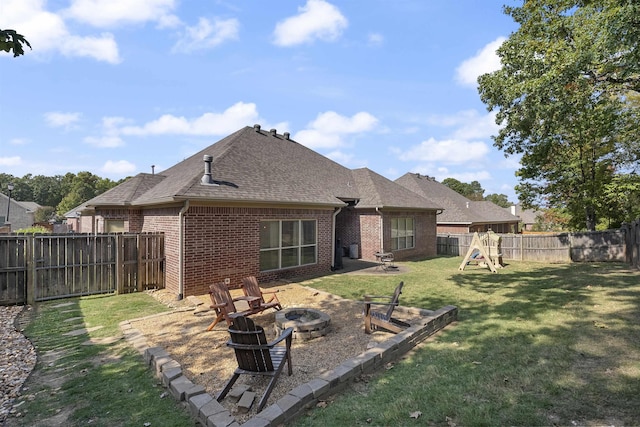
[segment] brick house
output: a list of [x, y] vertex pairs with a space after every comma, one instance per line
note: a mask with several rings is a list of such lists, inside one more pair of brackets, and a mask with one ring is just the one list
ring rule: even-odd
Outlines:
[[414, 173], [407, 173], [394, 181], [423, 198], [428, 198], [445, 209], [437, 218], [437, 232], [444, 234], [460, 234], [478, 232], [484, 232], [491, 230], [497, 233], [518, 233], [518, 225], [520, 218], [512, 214], [507, 210], [489, 201], [472, 201], [431, 177]]
[[205, 293], [211, 283], [229, 278], [232, 284], [238, 284], [243, 277], [254, 274], [261, 282], [310, 274], [326, 274], [335, 266], [336, 254], [342, 251], [335, 243], [358, 245], [358, 258], [374, 260], [374, 253], [381, 249], [393, 251], [397, 260], [436, 255], [436, 214], [440, 209], [431, 202], [366, 168], [351, 170], [293, 141], [288, 133], [278, 134], [275, 129], [266, 132], [256, 125], [241, 129], [158, 174], [141, 173], [80, 206], [69, 220], [75, 231], [96, 233], [111, 232], [163, 232], [165, 236], [165, 261], [166, 287], [180, 297]]

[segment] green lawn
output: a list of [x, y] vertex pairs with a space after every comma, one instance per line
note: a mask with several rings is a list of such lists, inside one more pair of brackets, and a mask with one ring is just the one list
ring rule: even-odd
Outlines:
[[389, 370], [372, 378], [369, 382], [332, 400], [326, 408], [318, 408], [296, 422], [298, 426], [353, 425], [441, 425], [445, 426], [516, 425], [640, 425], [640, 272], [632, 272], [621, 264], [550, 264], [513, 262], [495, 274], [475, 266], [458, 271], [461, 258], [436, 258], [426, 261], [407, 263], [410, 273], [391, 277], [347, 276], [319, 281], [312, 286], [344, 297], [358, 299], [364, 293], [389, 294], [399, 279], [406, 281], [400, 303], [405, 305], [434, 309], [450, 304], [459, 306], [459, 322], [448, 327]]
[[[314, 409], [294, 423], [299, 426], [410, 425], [474, 426], [487, 425], [640, 425], [640, 273], [619, 264], [552, 264], [511, 262], [496, 274], [472, 265], [459, 272], [460, 258], [453, 257], [403, 263], [410, 272], [396, 275], [363, 276], [334, 274], [315, 280], [311, 286], [348, 298], [360, 300], [363, 294], [389, 294], [400, 280], [405, 281], [401, 304], [435, 310], [448, 304], [459, 306], [459, 321], [437, 334], [391, 368], [356, 384], [353, 388], [331, 398], [326, 407]], [[60, 335], [74, 329], [73, 322], [64, 321], [79, 316], [86, 326], [104, 326], [89, 334], [93, 339], [119, 335], [118, 322], [167, 309], [145, 293], [52, 301], [39, 304], [35, 318], [25, 332], [38, 348], [39, 362], [18, 407], [23, 414], [18, 423], [13, 418], [11, 426], [51, 425], [46, 422], [63, 413], [69, 426], [144, 426], [189, 426], [194, 424], [171, 397], [160, 398], [163, 391], [142, 361], [140, 355], [121, 342], [83, 347], [86, 336], [68, 337]], [[53, 308], [62, 302], [72, 302], [71, 307]], [[57, 376], [59, 383], [50, 382]]]

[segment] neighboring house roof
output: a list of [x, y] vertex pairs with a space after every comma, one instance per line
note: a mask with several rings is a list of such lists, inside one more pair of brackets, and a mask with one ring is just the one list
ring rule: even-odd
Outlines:
[[437, 224], [454, 224], [493, 223], [518, 222], [518, 218], [492, 202], [486, 201], [472, 201], [443, 184], [437, 182], [434, 178], [414, 173], [408, 173], [394, 181], [405, 187], [422, 197], [430, 199], [437, 204], [443, 207], [444, 211], [437, 218]]
[[[335, 207], [344, 206], [349, 201], [358, 201], [355, 207], [398, 207], [436, 210], [437, 206], [428, 200], [417, 199], [401, 186], [365, 168], [351, 170], [321, 155], [291, 139], [288, 133], [280, 135], [275, 130], [264, 131], [257, 125], [241, 129], [158, 174], [140, 174], [96, 197], [70, 212], [100, 206], [145, 206], [190, 200], [269, 204], [314, 205]], [[211, 156], [211, 176], [215, 185], [201, 183], [205, 169], [204, 156]]]
[[41, 208], [41, 207], [42, 206], [35, 202], [25, 201], [17, 201], [18, 205], [19, 204], [29, 211], [34, 212]]
[[508, 208], [504, 208], [509, 210], [509, 212], [513, 213], [520, 218], [521, 222], [525, 224], [535, 224], [537, 218], [540, 214], [540, 212], [532, 209], [523, 209], [519, 203]]

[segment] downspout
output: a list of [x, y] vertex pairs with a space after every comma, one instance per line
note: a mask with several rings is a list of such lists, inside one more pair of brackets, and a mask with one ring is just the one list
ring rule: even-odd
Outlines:
[[378, 207], [375, 208], [375, 209], [377, 213], [378, 213], [380, 218], [379, 219], [380, 239], [380, 245], [379, 250], [383, 252], [385, 251], [384, 244], [384, 237], [383, 222], [383, 218], [382, 213]]
[[332, 272], [335, 268], [335, 261], [336, 255], [335, 257], [336, 246], [335, 248], [336, 242], [336, 221], [337, 215], [341, 212], [342, 208], [340, 207], [333, 213], [332, 220], [332, 245], [331, 260], [332, 258], [331, 265]]
[[189, 200], [186, 200], [182, 208], [179, 213], [179, 292], [176, 300], [182, 300], [184, 296], [184, 231], [184, 215], [189, 208]]

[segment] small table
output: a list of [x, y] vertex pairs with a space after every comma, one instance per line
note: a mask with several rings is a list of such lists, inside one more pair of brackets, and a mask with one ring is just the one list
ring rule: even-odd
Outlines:
[[392, 252], [377, 252], [374, 254], [379, 265], [382, 269], [386, 271], [389, 268], [394, 268], [394, 256]]

